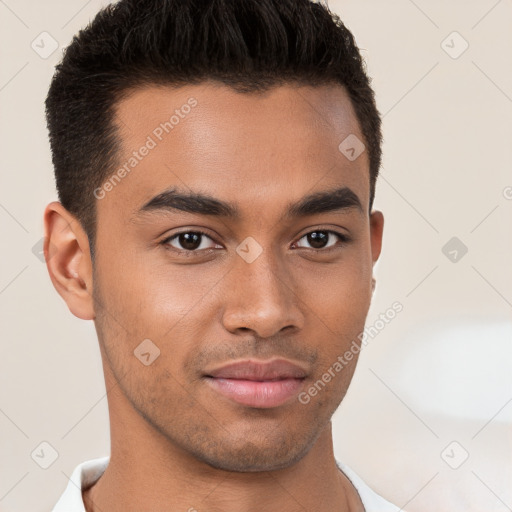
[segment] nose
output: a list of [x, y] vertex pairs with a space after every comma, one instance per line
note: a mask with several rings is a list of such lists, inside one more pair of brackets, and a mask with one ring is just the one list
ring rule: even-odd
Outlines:
[[237, 256], [234, 266], [224, 279], [223, 287], [223, 310], [222, 319], [224, 327], [230, 332], [235, 333], [239, 330], [252, 330], [258, 337], [265, 338], [270, 337], [287, 328], [302, 329], [304, 324], [304, 317], [301, 307], [301, 301], [290, 275], [284, 268], [284, 264], [276, 262], [269, 250], [265, 249], [256, 259], [250, 263]]

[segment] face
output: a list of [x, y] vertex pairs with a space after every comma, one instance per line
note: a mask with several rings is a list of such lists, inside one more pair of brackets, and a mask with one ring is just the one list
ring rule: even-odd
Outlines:
[[[357, 354], [338, 371], [334, 363], [356, 342], [364, 327], [372, 292], [372, 267], [380, 252], [383, 219], [379, 211], [369, 215], [369, 161], [366, 151], [356, 158], [348, 158], [337, 146], [350, 135], [364, 140], [346, 91], [338, 86], [309, 87], [281, 86], [263, 94], [240, 94], [222, 85], [206, 83], [182, 88], [154, 87], [134, 91], [117, 105], [117, 124], [122, 142], [118, 169], [97, 193], [96, 257], [93, 278], [95, 323], [106, 364], [130, 406], [175, 447], [212, 466], [232, 471], [260, 471], [284, 468], [298, 461], [311, 449], [345, 395], [357, 362]], [[255, 383], [249, 391], [211, 377], [214, 370], [236, 361], [264, 362], [283, 358], [301, 368], [305, 376], [283, 385]]]

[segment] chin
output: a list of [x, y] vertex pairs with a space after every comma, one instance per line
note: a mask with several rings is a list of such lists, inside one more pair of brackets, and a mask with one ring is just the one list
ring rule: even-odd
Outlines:
[[241, 441], [241, 445], [237, 446], [236, 442], [232, 440], [220, 441], [195, 456], [213, 468], [233, 472], [263, 472], [280, 470], [292, 466], [303, 458], [314, 444], [320, 433], [311, 439], [309, 433], [305, 433], [299, 440], [297, 436], [291, 437], [289, 432], [283, 431], [280, 438], [261, 438], [256, 442], [251, 442], [246, 438]]

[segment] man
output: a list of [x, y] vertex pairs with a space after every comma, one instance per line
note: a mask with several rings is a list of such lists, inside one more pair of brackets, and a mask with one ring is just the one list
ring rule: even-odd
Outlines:
[[[383, 214], [372, 209], [381, 155], [380, 119], [361, 57], [349, 30], [322, 5], [303, 0], [124, 0], [103, 10], [69, 45], [52, 81], [46, 105], [59, 200], [45, 208], [45, 254], [51, 280], [75, 317], [94, 321], [101, 350], [110, 415], [111, 455], [79, 464], [53, 512], [295, 511], [340, 512], [399, 510], [370, 489], [351, 469], [334, 459], [330, 419], [346, 393], [355, 369], [374, 284], [372, 269], [381, 251]], [[340, 358], [351, 347], [354, 358]]]

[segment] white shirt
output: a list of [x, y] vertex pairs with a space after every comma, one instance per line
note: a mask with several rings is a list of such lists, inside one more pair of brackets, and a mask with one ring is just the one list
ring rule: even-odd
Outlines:
[[[109, 462], [110, 456], [89, 460], [81, 463], [74, 469], [67, 486], [64, 492], [51, 512], [86, 512], [82, 498], [82, 490], [92, 486], [101, 476], [105, 470]], [[362, 479], [357, 475], [347, 466], [337, 461], [338, 466], [352, 483], [356, 489], [364, 506], [366, 512], [406, 512], [387, 501], [376, 493], [366, 485]]]

